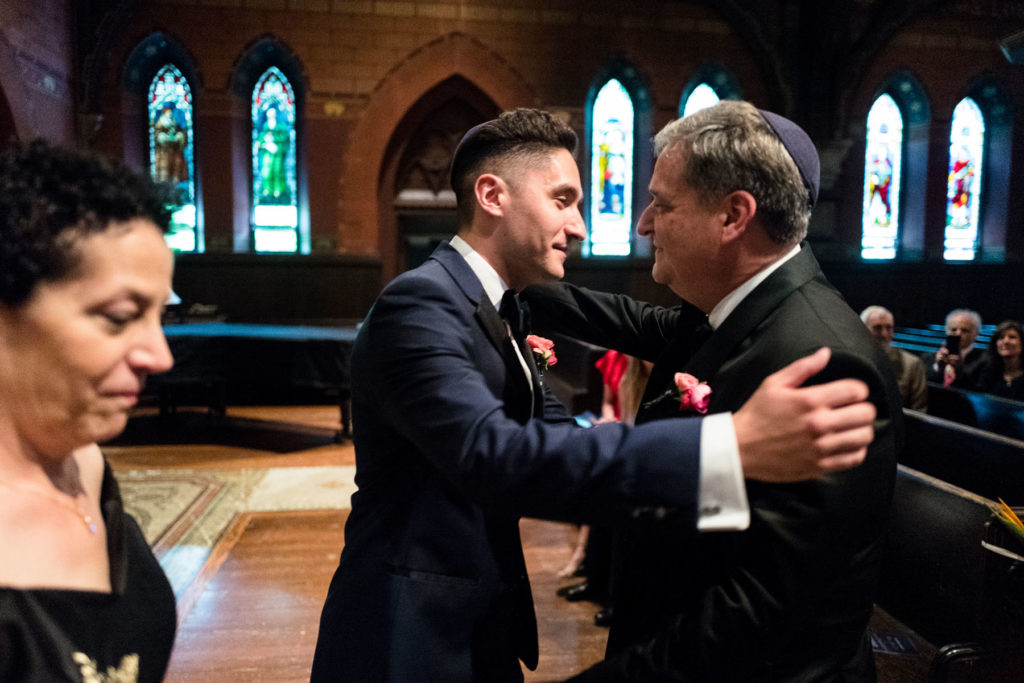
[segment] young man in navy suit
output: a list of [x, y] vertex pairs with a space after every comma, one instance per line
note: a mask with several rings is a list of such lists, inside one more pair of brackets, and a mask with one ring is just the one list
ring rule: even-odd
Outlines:
[[523, 680], [519, 660], [533, 669], [538, 657], [535, 615], [519, 539], [519, 516], [608, 524], [648, 516], [688, 529], [745, 526], [747, 513], [742, 475], [774, 481], [804, 479], [860, 463], [871, 437], [873, 412], [863, 383], [848, 380], [812, 388], [796, 388], [826, 365], [827, 350], [772, 376], [741, 410], [707, 419], [669, 420], [633, 429], [615, 423], [579, 430], [548, 392], [523, 338], [514, 292], [528, 285], [560, 279], [569, 245], [585, 236], [579, 206], [583, 192], [573, 154], [577, 138], [572, 130], [543, 111], [517, 110], [469, 130], [453, 155], [452, 182], [458, 201], [459, 233], [421, 265], [386, 286], [361, 327], [352, 356], [352, 394], [358, 489], [346, 527], [345, 546], [323, 610], [312, 677], [314, 681], [492, 683]]
[[[812, 141], [794, 122], [745, 102], [728, 101], [669, 124], [655, 138], [656, 163], [650, 183], [651, 201], [639, 220], [638, 233], [650, 239], [654, 258], [652, 277], [684, 299], [678, 308], [660, 309], [617, 295], [596, 293], [564, 285], [529, 294], [535, 323], [655, 362], [636, 423], [647, 427], [679, 414], [680, 403], [672, 392], [674, 373], [688, 373], [710, 390], [708, 413], [737, 409], [747, 401], [767, 374], [825, 345], [833, 349], [830, 363], [814, 381], [846, 377], [864, 380], [877, 411], [875, 437], [862, 466], [801, 483], [746, 482], [752, 522], [748, 530], [704, 534], [654, 521], [624, 528], [616, 545], [622, 559], [616, 580], [615, 612], [605, 661], [573, 680], [592, 682], [633, 681], [875, 681], [875, 671], [867, 630], [877, 581], [902, 432], [900, 400], [889, 361], [857, 316], [823, 276], [804, 238], [818, 191], [819, 161]], [[695, 347], [693, 315], [706, 318], [711, 336]]]

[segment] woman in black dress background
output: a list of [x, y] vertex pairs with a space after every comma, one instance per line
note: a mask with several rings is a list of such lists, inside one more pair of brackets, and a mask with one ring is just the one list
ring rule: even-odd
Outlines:
[[62, 150], [40, 141], [14, 146], [0, 154], [0, 681], [161, 681], [175, 636], [174, 594], [135, 522], [123, 512], [118, 487], [97, 445], [122, 431], [148, 374], [168, 370], [173, 362], [161, 330], [161, 313], [171, 290], [172, 256], [164, 242], [169, 217], [164, 200], [152, 183], [90, 153]]
[[988, 356], [986, 366], [980, 377], [976, 390], [1002, 397], [1020, 401], [1024, 400], [1024, 374], [1021, 363], [1022, 343], [1024, 339], [1024, 330], [1019, 322], [1010, 320], [1000, 323], [992, 337], [987, 350]]

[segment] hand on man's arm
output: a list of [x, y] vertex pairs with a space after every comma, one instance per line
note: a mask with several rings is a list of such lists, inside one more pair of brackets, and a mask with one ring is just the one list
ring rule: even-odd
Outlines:
[[825, 369], [831, 355], [830, 349], [822, 348], [816, 353], [796, 361], [766, 378], [742, 408], [732, 415], [744, 477], [771, 482], [800, 481], [856, 466], [863, 462], [874, 435], [872, 423], [876, 415], [875, 407], [867, 402], [868, 388], [864, 382], [853, 379], [843, 379], [824, 384], [801, 387], [804, 382]]

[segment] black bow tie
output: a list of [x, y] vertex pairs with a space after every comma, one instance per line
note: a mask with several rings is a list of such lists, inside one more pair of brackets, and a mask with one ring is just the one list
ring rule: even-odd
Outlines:
[[698, 324], [694, 329], [690, 338], [689, 348], [691, 357], [697, 352], [712, 335], [714, 331], [705, 316], [704, 321]]
[[529, 313], [527, 305], [519, 300], [518, 296], [514, 290], [508, 289], [504, 293], [500, 303], [498, 311], [502, 318], [507, 322], [514, 337], [518, 339], [524, 339], [529, 329]]

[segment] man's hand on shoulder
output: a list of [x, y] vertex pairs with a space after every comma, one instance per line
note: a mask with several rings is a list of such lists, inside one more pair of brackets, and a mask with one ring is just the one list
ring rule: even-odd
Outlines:
[[733, 417], [744, 477], [771, 482], [800, 481], [856, 466], [863, 462], [874, 435], [872, 423], [876, 415], [875, 407], [867, 402], [868, 388], [864, 382], [854, 379], [843, 379], [820, 385], [801, 387], [804, 382], [824, 369], [831, 355], [829, 348], [822, 348], [816, 353], [798, 360], [766, 378], [746, 403]]

